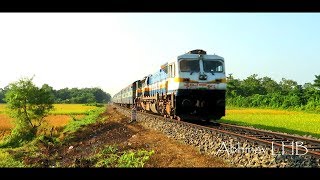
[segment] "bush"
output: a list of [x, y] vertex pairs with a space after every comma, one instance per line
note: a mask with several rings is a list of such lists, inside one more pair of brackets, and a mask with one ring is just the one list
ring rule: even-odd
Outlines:
[[145, 163], [149, 160], [151, 155], [154, 154], [154, 150], [148, 151], [143, 149], [136, 151], [129, 151], [119, 152], [118, 148], [114, 146], [107, 146], [100, 152], [96, 158], [100, 160], [96, 161], [95, 167], [143, 167]]
[[36, 134], [35, 133], [28, 130], [16, 128], [12, 130], [11, 134], [3, 138], [2, 142], [0, 144], [0, 148], [12, 148], [19, 147], [29, 142], [35, 138], [36, 136]]
[[15, 159], [7, 152], [3, 151], [0, 150], [0, 167], [4, 168], [6, 167], [10, 167], [11, 169], [11, 167], [15, 168], [20, 167], [25, 167], [25, 166], [22, 162]]
[[104, 108], [99, 108], [97, 109], [89, 110], [87, 116], [81, 119], [74, 121], [76, 120], [73, 120], [64, 127], [63, 133], [71, 132], [75, 132], [76, 131], [82, 127], [86, 125], [92, 124], [96, 122], [97, 122], [99, 115], [106, 109]]

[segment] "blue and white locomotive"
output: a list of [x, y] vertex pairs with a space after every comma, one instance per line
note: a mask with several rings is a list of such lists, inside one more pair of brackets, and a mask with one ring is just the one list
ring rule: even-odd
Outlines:
[[225, 114], [226, 78], [224, 58], [217, 55], [208, 55], [205, 50], [197, 49], [179, 56], [175, 60], [162, 65], [160, 70], [141, 79], [134, 82], [113, 96], [112, 102], [119, 105], [130, 107], [135, 106], [138, 110], [151, 112], [175, 119], [192, 119], [213, 120], [217, 120], [226, 115]]

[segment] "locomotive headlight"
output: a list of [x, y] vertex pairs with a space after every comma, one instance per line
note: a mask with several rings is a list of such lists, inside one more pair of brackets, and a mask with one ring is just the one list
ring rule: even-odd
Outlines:
[[202, 80], [206, 80], [207, 79], [207, 75], [203, 74], [201, 74], [200, 76], [199, 74], [199, 79]]
[[188, 99], [184, 99], [181, 104], [182, 104], [183, 107], [191, 107], [192, 105], [191, 101]]

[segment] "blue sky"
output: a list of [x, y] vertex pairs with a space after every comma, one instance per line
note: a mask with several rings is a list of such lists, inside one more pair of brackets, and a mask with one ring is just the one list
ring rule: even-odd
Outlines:
[[209, 54], [216, 54], [225, 58], [226, 70], [227, 74], [232, 73], [236, 78], [243, 79], [253, 74], [257, 74], [261, 77], [267, 76], [279, 82], [283, 78], [295, 80], [302, 85], [307, 82], [313, 82], [315, 75], [320, 75], [320, 59], [318, 54], [320, 50], [320, 13], [315, 13], [0, 13], [0, 88], [22, 77], [30, 77], [35, 74], [34, 82], [39, 85], [47, 83], [57, 89], [68, 87], [99, 87], [112, 95], [133, 81], [156, 71], [163, 64], [192, 49], [204, 49]]

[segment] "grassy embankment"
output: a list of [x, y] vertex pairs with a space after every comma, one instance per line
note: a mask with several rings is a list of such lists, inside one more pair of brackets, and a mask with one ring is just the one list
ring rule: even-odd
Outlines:
[[[0, 148], [0, 167], [29, 167], [31, 166], [24, 163], [25, 157], [42, 157], [39, 147], [45, 145], [60, 145], [73, 138], [73, 133], [88, 125], [98, 122], [102, 122], [106, 120], [106, 117], [98, 116], [105, 111], [105, 107], [87, 106], [79, 104], [54, 104], [55, 108], [47, 118], [49, 127], [58, 127], [59, 131], [49, 137], [47, 135], [39, 134], [36, 139], [20, 147], [8, 148]], [[114, 146], [106, 146], [102, 151], [89, 158], [96, 160], [94, 167], [143, 167], [145, 163], [154, 152], [155, 151], [146, 151], [142, 149], [135, 151], [120, 151]], [[2, 127], [2, 130], [10, 133], [12, 126], [11, 120], [5, 113], [5, 105], [0, 103], [0, 132]], [[31, 167], [37, 167], [42, 165], [34, 164]], [[62, 133], [64, 138], [60, 138]], [[59, 165], [55, 166], [59, 168]]]
[[[57, 128], [59, 132], [55, 132], [51, 138], [54, 138], [54, 142], [58, 144], [64, 142], [60, 142], [58, 138], [62, 131], [68, 134], [73, 132], [86, 125], [93, 123], [97, 120], [99, 115], [105, 110], [105, 107], [88, 106], [81, 104], [55, 104], [54, 109], [46, 118], [47, 124], [43, 125], [45, 129], [51, 129], [51, 127]], [[23, 158], [27, 156], [33, 157], [39, 154], [39, 150], [38, 145], [49, 142], [43, 142], [48, 139], [41, 132], [33, 141], [26, 144], [20, 147], [10, 147], [0, 148], [0, 167], [27, 167], [23, 162]], [[13, 126], [12, 119], [4, 112], [6, 111], [5, 104], [0, 104], [0, 144], [4, 142], [5, 135], [9, 135]], [[65, 128], [69, 127], [69, 129]]]

